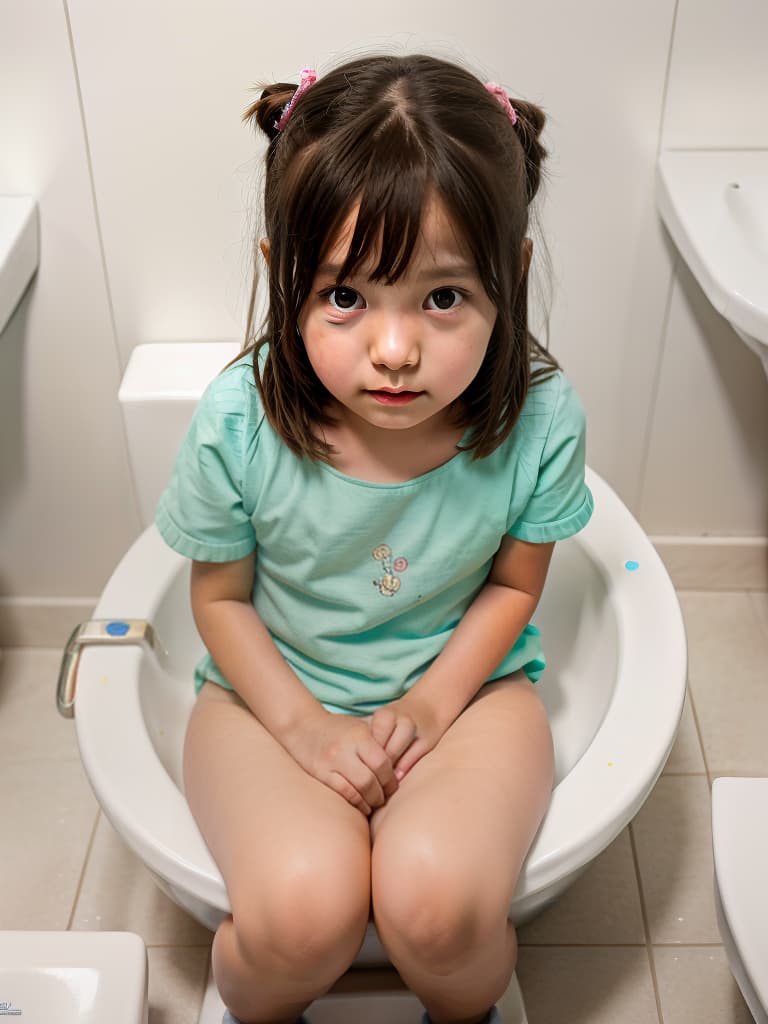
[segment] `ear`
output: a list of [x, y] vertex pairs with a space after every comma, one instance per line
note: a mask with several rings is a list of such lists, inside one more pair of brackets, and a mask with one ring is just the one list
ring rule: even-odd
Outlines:
[[528, 238], [524, 238], [522, 245], [521, 278], [523, 281], [527, 276], [529, 270], [532, 257], [533, 245], [532, 239]]
[[269, 268], [271, 255], [270, 243], [268, 238], [262, 238], [259, 243], [262, 254]]

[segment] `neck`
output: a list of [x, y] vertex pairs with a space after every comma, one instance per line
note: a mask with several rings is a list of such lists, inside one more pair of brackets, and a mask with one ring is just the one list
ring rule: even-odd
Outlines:
[[336, 424], [325, 428], [324, 437], [333, 447], [331, 462], [337, 469], [351, 476], [379, 482], [402, 482], [423, 474], [447, 462], [457, 454], [456, 446], [464, 434], [464, 429], [455, 425], [446, 410], [427, 420], [412, 427], [401, 429], [386, 429], [374, 426], [347, 410], [335, 407], [328, 410], [337, 420]]

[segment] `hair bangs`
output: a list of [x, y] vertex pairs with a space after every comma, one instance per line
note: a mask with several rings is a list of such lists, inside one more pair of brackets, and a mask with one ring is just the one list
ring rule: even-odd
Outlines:
[[432, 175], [425, 155], [403, 119], [395, 117], [376, 134], [359, 191], [352, 202], [357, 205], [357, 215], [347, 254], [339, 275], [339, 282], [364, 267], [369, 279], [393, 284], [406, 273], [418, 241], [423, 213], [433, 186]]

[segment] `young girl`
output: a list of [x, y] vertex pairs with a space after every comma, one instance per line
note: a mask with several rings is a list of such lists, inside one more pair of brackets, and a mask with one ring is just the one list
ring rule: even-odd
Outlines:
[[268, 87], [246, 114], [268, 135], [263, 254], [269, 269], [267, 331], [210, 385], [200, 404], [156, 516], [166, 542], [192, 560], [191, 598], [195, 620], [208, 652], [195, 678], [198, 695], [183, 754], [189, 804], [226, 882], [233, 914], [215, 932], [212, 969], [231, 1021], [287, 1024], [333, 985], [356, 957], [371, 915], [393, 965], [425, 1006], [425, 1022], [460, 1024], [500, 1020], [494, 1005], [511, 981], [518, 947], [507, 913], [521, 866], [547, 806], [552, 786], [552, 743], [546, 716], [533, 684], [545, 668], [539, 631], [531, 624], [556, 540], [577, 532], [589, 519], [593, 502], [584, 482], [584, 419], [580, 403], [556, 364], [527, 329], [528, 208], [540, 181], [542, 112], [456, 66], [427, 56], [358, 59], [324, 76]]

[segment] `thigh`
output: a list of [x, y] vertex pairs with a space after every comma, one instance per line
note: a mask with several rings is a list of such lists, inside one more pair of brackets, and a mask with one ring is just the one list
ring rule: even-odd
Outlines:
[[485, 894], [490, 901], [510, 902], [522, 864], [549, 803], [552, 784], [553, 759], [551, 735], [544, 707], [533, 686], [521, 672], [484, 686], [440, 740], [437, 746], [414, 766], [389, 801], [372, 815], [374, 910], [378, 883], [412, 874], [414, 859], [420, 874], [429, 879]]
[[303, 888], [331, 893], [337, 881], [348, 885], [350, 892], [370, 893], [370, 838], [367, 819], [340, 796], [307, 773], [269, 733], [234, 692], [206, 682], [191, 714], [184, 747], [184, 780], [187, 800], [204, 838], [224, 878], [234, 911], [236, 903], [251, 902], [257, 893], [276, 898], [282, 887], [300, 901]]

